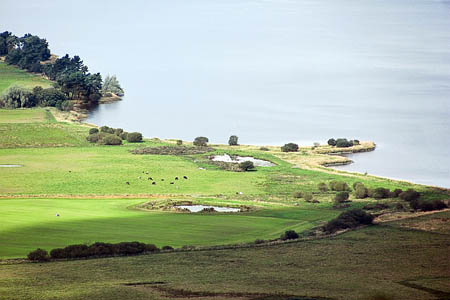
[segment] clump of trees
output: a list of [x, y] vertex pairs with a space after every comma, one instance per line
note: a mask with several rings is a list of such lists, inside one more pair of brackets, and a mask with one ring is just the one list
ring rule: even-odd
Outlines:
[[28, 108], [38, 106], [48, 106], [55, 107], [61, 110], [68, 111], [72, 109], [72, 103], [68, 101], [66, 96], [63, 92], [56, 88], [48, 88], [44, 89], [40, 86], [36, 87], [31, 90], [21, 87], [16, 86], [12, 86], [4, 92], [0, 98], [0, 107], [11, 108], [9, 109], [24, 108]]
[[229, 137], [228, 145], [229, 144], [231, 146], [237, 146], [238, 144], [238, 137], [235, 135], [233, 135]]
[[293, 143], [289, 143], [285, 144], [285, 145], [281, 147], [281, 151], [284, 152], [297, 152], [299, 148], [299, 146], [297, 144]]
[[330, 138], [327, 143], [331, 146], [342, 147], [349, 147], [360, 144], [359, 140], [348, 140], [345, 138], [337, 138], [339, 139]]
[[329, 233], [333, 233], [340, 230], [357, 227], [361, 225], [369, 225], [373, 223], [374, 216], [370, 214], [361, 209], [351, 209], [340, 214], [337, 218], [330, 220], [327, 224], [323, 226], [323, 231]]
[[201, 137], [196, 137], [193, 142], [193, 146], [194, 145], [198, 147], [207, 147], [207, 142], [208, 144], [209, 140], [207, 137], [199, 136]]
[[135, 255], [143, 253], [159, 252], [161, 250], [153, 244], [148, 244], [137, 242], [123, 242], [114, 244], [110, 243], [97, 242], [90, 245], [81, 244], [71, 245], [64, 248], [56, 248], [51, 250], [49, 255], [47, 251], [39, 248], [33, 251], [28, 254], [28, 259], [34, 261], [46, 261], [50, 259], [72, 259], [93, 257], [116, 256], [120, 256]]
[[89, 130], [89, 134], [86, 138], [88, 142], [104, 145], [121, 145], [123, 140], [126, 140], [131, 143], [140, 142], [142, 141], [142, 134], [138, 132], [134, 132], [130, 133], [124, 131], [120, 128], [113, 128], [106, 126], [101, 126], [100, 130], [96, 128], [92, 128]]
[[[46, 104], [46, 101], [29, 101], [19, 106], [7, 105], [12, 108], [23, 107], [29, 107], [41, 104], [42, 105], [68, 108], [69, 103], [61, 103], [67, 100], [80, 100], [82, 105], [89, 106], [97, 103], [101, 97], [103, 88], [103, 83], [100, 73], [90, 73], [87, 66], [83, 62], [79, 56], [69, 57], [68, 54], [53, 61], [47, 61], [51, 57], [47, 41], [35, 35], [26, 34], [22, 37], [18, 37], [7, 31], [0, 33], [0, 55], [5, 55], [5, 61], [7, 63], [32, 72], [42, 73], [51, 80], [56, 81], [55, 89], [63, 93], [66, 99], [62, 100], [59, 96], [52, 104]], [[121, 88], [115, 76], [108, 77], [107, 89], [111, 89], [120, 93]], [[52, 90], [48, 93], [54, 93]]]

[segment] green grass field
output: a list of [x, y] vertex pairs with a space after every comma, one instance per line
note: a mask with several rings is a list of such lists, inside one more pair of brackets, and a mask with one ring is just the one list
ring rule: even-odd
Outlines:
[[[442, 300], [450, 298], [449, 274], [450, 262], [448, 258], [449, 234], [441, 231], [429, 231], [410, 229], [402, 222], [394, 222], [350, 232], [332, 238], [253, 248], [239, 249], [164, 253], [138, 256], [43, 263], [34, 263], [2, 265], [0, 275], [0, 297], [13, 300], [26, 299], [182, 299], [252, 299], [291, 300], [295, 299], [326, 300], [389, 300], [400, 299], [423, 300]], [[450, 212], [416, 218], [416, 222], [434, 222], [450, 219]]]
[[36, 86], [40, 86], [44, 88], [50, 87], [52, 83], [48, 80], [40, 76], [33, 74], [31, 74], [14, 66], [12, 66], [2, 62], [0, 62], [0, 95], [10, 87], [14, 85], [22, 87], [31, 89]]

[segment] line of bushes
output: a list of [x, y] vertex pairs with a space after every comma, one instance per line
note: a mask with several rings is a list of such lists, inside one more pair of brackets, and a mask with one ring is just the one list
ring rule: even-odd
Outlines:
[[86, 138], [88, 142], [104, 145], [121, 145], [123, 140], [127, 140], [128, 142], [133, 143], [142, 142], [142, 134], [138, 132], [133, 132], [129, 133], [124, 131], [120, 128], [111, 128], [107, 126], [101, 126], [100, 130], [96, 128], [92, 128], [89, 130], [89, 134]]
[[362, 225], [369, 225], [373, 223], [374, 216], [368, 213], [361, 209], [351, 209], [340, 214], [337, 218], [330, 220], [327, 224], [322, 227], [325, 232], [329, 233], [333, 233], [340, 230], [351, 228], [355, 228]]
[[[116, 256], [122, 256], [135, 255], [145, 253], [159, 252], [161, 250], [153, 244], [147, 244], [134, 241], [136, 242], [123, 242], [114, 244], [110, 243], [97, 242], [90, 245], [80, 244], [74, 245], [70, 245], [64, 248], [58, 248], [52, 249], [49, 254], [46, 250], [39, 248], [31, 252], [27, 256], [30, 261], [47, 261], [51, 259], [69, 259], [93, 257]], [[165, 250], [173, 248], [169, 246], [165, 246]]]
[[330, 138], [327, 143], [331, 146], [334, 146], [343, 148], [355, 146], [360, 144], [359, 140], [348, 140], [345, 138], [337, 138], [339, 139]]

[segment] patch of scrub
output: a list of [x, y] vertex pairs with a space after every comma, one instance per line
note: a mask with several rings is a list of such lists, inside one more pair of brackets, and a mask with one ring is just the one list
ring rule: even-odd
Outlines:
[[212, 157], [211, 160], [213, 161], [217, 161], [229, 163], [240, 163], [245, 161], [249, 161], [253, 162], [254, 165], [260, 167], [270, 167], [275, 166], [275, 164], [269, 161], [257, 159], [253, 157], [251, 157], [231, 156], [227, 154], [222, 154], [224, 155], [217, 155]]
[[213, 206], [197, 205], [181, 205], [175, 207], [183, 210], [187, 210], [194, 213], [203, 211], [207, 211], [226, 212], [240, 212], [240, 209], [238, 208], [222, 207]]
[[10, 168], [19, 167], [23, 167], [23, 165], [11, 164], [0, 164], [0, 167], [6, 167], [4, 168], [12, 167]]

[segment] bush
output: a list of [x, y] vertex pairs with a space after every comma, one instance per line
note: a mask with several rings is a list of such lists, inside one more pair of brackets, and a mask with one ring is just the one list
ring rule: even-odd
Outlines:
[[12, 86], [6, 90], [1, 97], [4, 106], [11, 109], [20, 108], [26, 108], [35, 106], [37, 104], [34, 95], [28, 90], [21, 87], [16, 86]]
[[97, 143], [100, 139], [100, 137], [98, 133], [94, 133], [96, 134], [90, 134], [90, 135], [86, 137], [86, 140], [91, 143]]
[[336, 140], [336, 147], [341, 147], [339, 148], [346, 147], [350, 147], [354, 145], [346, 139], [345, 138], [341, 138]]
[[399, 196], [402, 200], [410, 202], [411, 201], [419, 199], [420, 195], [420, 193], [419, 193], [413, 189], [408, 189], [408, 190], [399, 194]]
[[415, 210], [429, 211], [440, 210], [447, 208], [447, 206], [444, 202], [440, 200], [427, 201], [415, 199], [410, 201], [410, 206]]
[[281, 151], [284, 152], [297, 152], [299, 148], [299, 146], [297, 144], [293, 143], [288, 143], [281, 147]]
[[200, 147], [206, 147], [208, 142], [209, 142], [209, 139], [207, 137], [203, 137], [199, 136], [201, 137], [196, 137], [193, 142], [193, 145]]
[[364, 210], [358, 209], [354, 209], [343, 212], [337, 218], [333, 219], [326, 224], [323, 228], [324, 232], [333, 233], [339, 230], [350, 228], [354, 228], [360, 225], [367, 225], [372, 224], [374, 217], [370, 214], [366, 213]]
[[293, 197], [296, 198], [302, 198], [303, 197], [303, 193], [301, 191], [297, 191], [293, 193]]
[[28, 253], [27, 258], [32, 261], [40, 261], [38, 262], [48, 261], [49, 258], [48, 253], [47, 251], [43, 249], [37, 248], [37, 249]]
[[235, 135], [231, 135], [233, 136], [230, 136], [228, 143], [230, 146], [234, 146], [238, 145], [238, 137]]
[[114, 129], [114, 134], [120, 137], [123, 132], [124, 132], [123, 129], [119, 128], [115, 128], [117, 129]]
[[171, 251], [175, 249], [171, 246], [165, 245], [167, 246], [163, 246], [162, 249], [162, 250], [167, 251]]
[[60, 248], [55, 248], [50, 251], [50, 257], [53, 259], [60, 259], [65, 258], [67, 257], [64, 249]]
[[360, 141], [356, 139], [352, 141], [352, 144], [355, 145], [360, 145]]
[[95, 134], [99, 133], [99, 130], [96, 128], [91, 128], [89, 131], [90, 136], [91, 134]]
[[304, 196], [305, 201], [307, 202], [311, 202], [313, 198], [313, 195], [310, 193], [305, 193]]
[[390, 207], [386, 204], [382, 203], [377, 203], [375, 204], [368, 204], [364, 206], [363, 205], [363, 209], [368, 210], [373, 210], [375, 209], [377, 210], [386, 209]]
[[349, 198], [349, 193], [345, 191], [341, 192], [340, 192], [335, 195], [334, 201], [337, 203], [342, 203], [346, 202]]
[[130, 132], [132, 133], [128, 133], [127, 136], [126, 140], [131, 143], [142, 142], [142, 134], [138, 132]]
[[183, 141], [181, 140], [177, 140], [176, 143], [177, 146], [181, 146], [183, 143]]
[[123, 132], [120, 134], [120, 138], [123, 140], [127, 140], [128, 134], [128, 132]]
[[259, 150], [264, 151], [269, 151], [270, 149], [266, 147], [260, 147]]
[[255, 168], [253, 162], [249, 161], [245, 161], [240, 163], [239, 164], [239, 168], [244, 171], [249, 171], [254, 169]]
[[375, 188], [372, 193], [372, 197], [376, 199], [384, 199], [389, 197], [390, 193], [389, 189], [384, 189], [386, 188], [378, 187], [380, 188]]
[[330, 138], [332, 139], [329, 139], [327, 143], [328, 143], [328, 145], [332, 146], [336, 146], [336, 140], [334, 138]]
[[392, 193], [391, 197], [394, 198], [399, 197], [399, 196], [403, 191], [400, 189], [395, 189]]
[[360, 182], [354, 182], [352, 186], [355, 191], [357, 190], [355, 189], [359, 186], [364, 186], [364, 184]]
[[281, 241], [282, 240], [286, 240], [297, 239], [299, 238], [299, 235], [293, 230], [287, 230], [289, 231], [285, 231], [285, 233], [280, 236]]
[[334, 181], [336, 180], [329, 182], [330, 189], [333, 191], [351, 191], [347, 183], [340, 181]]
[[156, 245], [152, 244], [145, 244], [145, 251], [148, 252], [159, 252], [160, 250]]
[[122, 139], [119, 137], [113, 134], [108, 134], [102, 138], [99, 142], [100, 144], [105, 145], [121, 145], [122, 143]]
[[114, 129], [107, 126], [101, 126], [100, 129], [101, 132], [107, 133], [114, 134]]
[[114, 253], [114, 245], [109, 243], [97, 242], [91, 245], [90, 245], [86, 251], [86, 256], [106, 256], [113, 255]]
[[261, 239], [256, 239], [254, 242], [254, 244], [262, 244], [266, 242], [265, 240]]
[[328, 185], [327, 187], [326, 183], [322, 182], [318, 184], [318, 190], [321, 192], [327, 192], [328, 190]]
[[115, 254], [124, 255], [134, 255], [142, 253], [147, 250], [146, 249], [146, 244], [138, 242], [122, 242], [114, 245], [114, 250]]
[[367, 197], [368, 195], [368, 190], [365, 186], [361, 185], [358, 185], [355, 190], [355, 197], [358, 199], [363, 199]]

